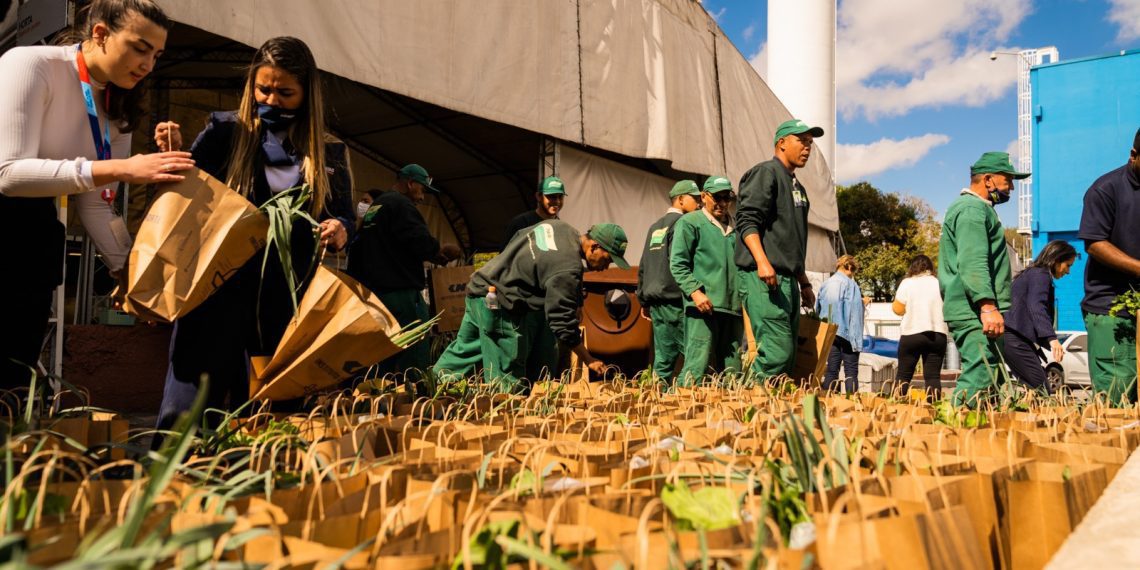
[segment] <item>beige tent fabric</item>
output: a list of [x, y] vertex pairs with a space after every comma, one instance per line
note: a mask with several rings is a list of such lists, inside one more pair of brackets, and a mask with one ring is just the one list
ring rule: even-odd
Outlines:
[[255, 47], [273, 36], [292, 35], [308, 43], [321, 68], [337, 75], [454, 110], [572, 141], [582, 139], [578, 65], [577, 8], [576, 0], [414, 0], [342, 0], [317, 2], [310, 0], [158, 0], [173, 19]]
[[629, 240], [626, 258], [630, 264], [637, 265], [640, 259], [648, 229], [657, 219], [664, 215], [669, 206], [668, 193], [674, 181], [579, 150], [562, 146], [560, 150], [559, 175], [564, 181], [568, 193], [560, 217], [583, 233], [595, 223], [610, 222], [623, 226]]
[[724, 162], [721, 149], [713, 34], [703, 20], [704, 12], [696, 2], [581, 0], [582, 43], [582, 76], [585, 137], [587, 144], [630, 156], [671, 160], [674, 169], [695, 172], [719, 172]]
[[[772, 133], [790, 114], [696, 0], [340, 0], [331, 3], [306, 0], [157, 0], [175, 20], [254, 46], [275, 35], [294, 35], [308, 42], [322, 68], [348, 79], [481, 118], [632, 157], [670, 161], [674, 169], [706, 175], [725, 173], [736, 182], [744, 171], [772, 155]], [[808, 221], [820, 230], [837, 231], [838, 216], [830, 169], [818, 154], [799, 174], [813, 204]], [[634, 190], [615, 186], [606, 201], [638, 203], [645, 197], [623, 195]], [[469, 220], [475, 232], [480, 220]]]

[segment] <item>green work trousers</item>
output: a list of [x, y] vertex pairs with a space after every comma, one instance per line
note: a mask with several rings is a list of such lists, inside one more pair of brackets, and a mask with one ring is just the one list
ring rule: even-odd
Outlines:
[[796, 341], [799, 323], [800, 291], [798, 280], [792, 276], [778, 273], [776, 286], [770, 286], [760, 280], [756, 271], [742, 271], [737, 275], [742, 291], [742, 304], [748, 316], [757, 347], [757, 354], [751, 368], [754, 378], [765, 379], [792, 372], [795, 363]]
[[1127, 406], [1136, 399], [1137, 362], [1136, 357], [1136, 320], [1110, 315], [1093, 314], [1085, 312], [1084, 319], [1088, 335], [1088, 354], [1089, 370], [1094, 390], [1098, 394], [1105, 394], [1113, 406]]
[[674, 376], [677, 361], [685, 347], [685, 322], [683, 305], [679, 302], [675, 304], [660, 304], [650, 305], [648, 309], [652, 325], [654, 355], [652, 371], [658, 378], [667, 383], [671, 382]]
[[503, 391], [518, 391], [522, 386], [521, 379], [527, 376], [528, 366], [535, 370], [541, 370], [539, 362], [548, 361], [550, 351], [545, 345], [541, 346], [543, 338], [553, 338], [546, 323], [545, 318], [535, 318], [534, 311], [524, 310], [508, 311], [504, 309], [491, 310], [486, 307], [484, 298], [468, 296], [465, 303], [465, 311], [457, 337], [448, 347], [435, 364], [435, 371], [442, 375], [469, 375], [481, 367], [485, 379]]
[[525, 319], [524, 328], [530, 336], [530, 349], [525, 366], [526, 377], [533, 382], [537, 382], [547, 376], [554, 378], [559, 375], [559, 354], [558, 343], [542, 311], [528, 311]]
[[955, 406], [965, 406], [975, 409], [985, 396], [989, 388], [996, 386], [998, 381], [1006, 376], [1000, 367], [1004, 366], [1001, 354], [1003, 347], [1002, 338], [992, 339], [983, 334], [983, 325], [979, 318], [949, 321], [947, 323], [961, 359], [961, 372], [951, 400]]
[[[408, 381], [417, 381], [430, 364], [431, 344], [429, 336], [380, 363], [377, 368], [379, 377], [392, 374], [405, 376]], [[403, 328], [417, 321], [422, 323], [430, 319], [430, 310], [420, 291], [408, 289], [383, 293], [376, 295]]]
[[683, 386], [691, 386], [697, 383], [708, 373], [718, 373], [737, 374], [740, 370], [740, 347], [743, 330], [742, 316], [729, 313], [714, 312], [710, 314], [703, 314], [692, 307], [685, 309], [684, 319], [685, 335], [684, 366], [679, 374], [677, 384]]

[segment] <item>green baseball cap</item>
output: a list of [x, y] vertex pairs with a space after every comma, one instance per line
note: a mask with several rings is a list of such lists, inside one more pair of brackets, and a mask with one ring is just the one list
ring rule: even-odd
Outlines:
[[669, 194], [669, 198], [675, 198], [684, 195], [700, 196], [700, 190], [695, 181], [686, 179], [677, 182], [672, 188]]
[[812, 127], [808, 125], [801, 120], [797, 119], [791, 119], [780, 124], [775, 133], [773, 144], [775, 145], [778, 141], [786, 136], [807, 133], [811, 134], [814, 138], [824, 136], [824, 130], [819, 127]]
[[981, 157], [971, 166], [971, 175], [991, 173], [1001, 173], [1010, 175], [1014, 179], [1023, 179], [1029, 177], [1031, 173], [1024, 173], [1016, 171], [1011, 162], [1007, 152], [993, 151], [983, 153]]
[[610, 254], [613, 261], [619, 268], [627, 270], [630, 266], [624, 258], [628, 243], [628, 239], [625, 232], [619, 225], [611, 223], [599, 223], [591, 227], [587, 232], [587, 236], [598, 243], [604, 250]]
[[438, 194], [440, 191], [432, 185], [432, 178], [422, 166], [413, 163], [406, 165], [400, 169], [397, 175], [398, 179], [405, 179], [414, 181], [419, 183], [430, 191]]
[[720, 176], [710, 176], [705, 182], [703, 186], [703, 191], [715, 194], [724, 191], [732, 191], [733, 189], [731, 182], [726, 177]]
[[545, 195], [551, 195], [566, 194], [563, 181], [559, 178], [555, 176], [549, 176], [542, 180], [538, 188], [539, 192]]

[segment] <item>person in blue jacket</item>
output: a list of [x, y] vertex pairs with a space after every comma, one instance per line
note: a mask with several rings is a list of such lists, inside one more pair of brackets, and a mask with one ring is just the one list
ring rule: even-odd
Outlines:
[[838, 328], [835, 340], [828, 355], [827, 368], [822, 384], [823, 390], [833, 390], [838, 379], [841, 363], [846, 375], [845, 389], [848, 394], [856, 392], [858, 387], [858, 375], [859, 357], [863, 343], [864, 311], [865, 304], [861, 290], [853, 277], [861, 269], [853, 255], [843, 255], [837, 262], [837, 271], [822, 284], [815, 308], [818, 315], [823, 319], [836, 324]]
[[[290, 243], [293, 276], [300, 287], [297, 298], [302, 296], [315, 261], [312, 255], [318, 243], [332, 251], [344, 249], [356, 228], [351, 181], [344, 144], [327, 137], [319, 72], [311, 51], [301, 40], [287, 36], [268, 39], [253, 56], [238, 112], [214, 112], [190, 149], [197, 166], [260, 206], [277, 194], [305, 184], [312, 190], [307, 212], [320, 224], [316, 232], [307, 220], [295, 220]], [[180, 414], [191, 407], [203, 377], [209, 377], [208, 408], [235, 409], [249, 399], [249, 356], [271, 355], [293, 316], [288, 281], [277, 251], [270, 251], [263, 269], [263, 251], [256, 254], [203, 303], [175, 322], [170, 351], [170, 361], [156, 428], [169, 430]], [[155, 135], [160, 150], [177, 150], [182, 138], [177, 125], [167, 124], [171, 132]]]
[[1050, 349], [1055, 362], [1062, 362], [1064, 351], [1054, 329], [1055, 303], [1054, 279], [1058, 279], [1068, 274], [1077, 254], [1073, 246], [1064, 241], [1056, 240], [1048, 243], [1033, 262], [1013, 280], [1011, 294], [1012, 306], [1005, 316], [1004, 355], [1007, 364], [1017, 379], [1038, 390], [1050, 392], [1038, 347]]

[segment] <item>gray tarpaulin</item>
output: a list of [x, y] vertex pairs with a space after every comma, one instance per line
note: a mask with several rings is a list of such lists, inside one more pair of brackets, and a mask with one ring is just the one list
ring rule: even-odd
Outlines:
[[[452, 110], [578, 144], [635, 158], [667, 161], [675, 170], [706, 175], [725, 173], [735, 181], [751, 166], [771, 157], [774, 127], [791, 116], [696, 0], [304, 0], [158, 0], [175, 20], [254, 47], [276, 35], [294, 35], [309, 43], [322, 69], [355, 81]], [[839, 229], [831, 172], [818, 154], [799, 175], [811, 198], [812, 249], [810, 265], [819, 270], [834, 270], [825, 232]], [[640, 203], [648, 197], [623, 194], [643, 192], [642, 187], [607, 186], [606, 175], [569, 172], [574, 164], [563, 161], [559, 174], [576, 181], [587, 196], [601, 175], [606, 201]], [[664, 198], [654, 208], [613, 210], [638, 245], [644, 236], [634, 232], [660, 215]], [[576, 214], [573, 196], [566, 214]], [[666, 194], [670, 181], [662, 181], [661, 194]], [[502, 208], [487, 202], [486, 209]], [[468, 220], [481, 213], [467, 212]]]

